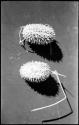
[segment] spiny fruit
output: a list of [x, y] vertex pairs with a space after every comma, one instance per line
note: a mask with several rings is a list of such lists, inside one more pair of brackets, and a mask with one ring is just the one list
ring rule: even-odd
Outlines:
[[48, 64], [43, 62], [37, 61], [33, 61], [33, 60], [30, 62], [28, 62], [24, 64], [21, 66], [19, 71], [21, 76], [21, 78], [23, 78], [29, 80], [33, 82], [37, 82], [45, 80], [50, 74], [51, 70], [50, 72], [50, 68]]
[[[55, 32], [53, 28], [54, 27], [49, 26], [51, 25], [45, 24], [28, 24], [24, 26], [21, 26], [20, 29], [19, 35], [20, 39], [20, 42], [18, 43], [23, 44], [21, 43], [25, 40], [32, 43], [41, 44], [46, 44], [50, 43], [54, 38], [55, 40]], [[23, 40], [21, 37], [22, 34]]]

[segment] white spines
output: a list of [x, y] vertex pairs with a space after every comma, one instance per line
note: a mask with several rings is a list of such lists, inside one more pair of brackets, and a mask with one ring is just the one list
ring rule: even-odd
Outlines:
[[49, 75], [50, 73], [50, 68], [48, 64], [43, 62], [37, 61], [31, 61], [33, 62], [28, 62], [25, 64], [24, 64], [21, 66], [19, 72], [20, 70], [20, 74], [22, 78], [32, 81], [35, 81], [36, 82], [45, 80]]
[[[19, 42], [22, 42], [25, 38], [26, 40], [26, 41], [39, 44], [46, 44], [51, 42], [50, 39], [52, 40], [55, 39], [55, 33], [54, 29], [50, 26], [46, 24], [45, 25], [43, 24], [28, 24], [26, 25], [21, 27], [21, 29], [19, 33], [23, 33], [22, 34], [24, 39], [22, 41]], [[20, 38], [20, 34], [19, 35]], [[21, 40], [21, 38], [19, 39]]]

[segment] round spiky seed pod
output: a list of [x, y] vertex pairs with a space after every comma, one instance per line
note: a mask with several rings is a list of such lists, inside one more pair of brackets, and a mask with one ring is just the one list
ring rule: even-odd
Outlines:
[[[41, 44], [46, 44], [50, 43], [54, 38], [55, 40], [55, 32], [53, 28], [54, 27], [49, 26], [51, 25], [45, 24], [28, 24], [26, 25], [21, 27], [20, 33], [22, 34], [23, 38], [21, 41], [21, 36], [20, 39], [20, 43], [24, 40], [25, 40], [32, 43]], [[20, 36], [20, 34], [18, 35]]]
[[32, 82], [39, 82], [44, 80], [49, 76], [51, 71], [50, 72], [50, 68], [48, 64], [43, 62], [37, 61], [32, 61], [30, 62], [26, 62], [28, 63], [24, 64], [21, 66], [19, 72], [20, 70], [20, 74], [21, 78], [27, 79], [28, 80]]

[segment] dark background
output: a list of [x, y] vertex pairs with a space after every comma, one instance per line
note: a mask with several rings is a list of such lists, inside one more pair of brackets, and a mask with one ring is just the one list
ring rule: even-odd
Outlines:
[[[40, 121], [41, 117], [40, 112], [37, 116], [37, 114], [31, 116], [30, 111], [30, 105], [37, 105], [39, 107], [39, 103], [43, 103], [42, 102], [46, 104], [46, 101], [41, 99], [41, 97], [37, 95], [33, 96], [33, 94], [31, 90], [25, 85], [24, 81], [20, 78], [19, 73], [19, 69], [22, 64], [27, 62], [29, 59], [30, 61], [33, 59], [45, 61], [51, 66], [51, 70], [55, 69], [62, 74], [67, 75], [67, 78], [64, 79], [60, 77], [61, 80], [65, 86], [69, 90], [73, 93], [74, 97], [73, 99], [68, 93], [68, 95], [69, 99], [74, 110], [74, 112], [71, 116], [66, 118], [62, 120], [60, 120], [60, 123], [77, 123], [77, 93], [77, 65], [78, 39], [77, 40], [78, 32], [78, 21], [77, 23], [78, 17], [78, 9], [77, 2], [62, 2], [42, 1], [35, 1], [27, 2], [29, 1], [24, 2], [20, 1], [11, 1], [13, 2], [8, 1], [5, 1], [1, 2], [1, 77], [2, 81], [1, 86], [1, 96], [2, 112], [1, 114], [3, 123], [20, 123], [25, 121], [27, 123]], [[18, 33], [21, 25], [22, 26], [27, 24], [29, 23], [39, 23], [48, 24], [54, 27], [56, 34], [56, 39], [60, 42], [62, 49], [64, 52], [64, 59], [63, 63], [58, 64], [54, 64], [51, 62], [46, 61], [35, 55], [29, 54], [24, 54], [24, 50], [23, 49], [19, 47], [19, 38]], [[42, 117], [44, 117], [44, 113], [42, 111]], [[49, 117], [51, 113], [51, 111], [50, 110], [49, 113]], [[38, 102], [37, 104], [37, 100], [41, 100]], [[33, 104], [30, 103], [30, 99], [31, 101]], [[50, 101], [51, 105], [52, 101]]]

